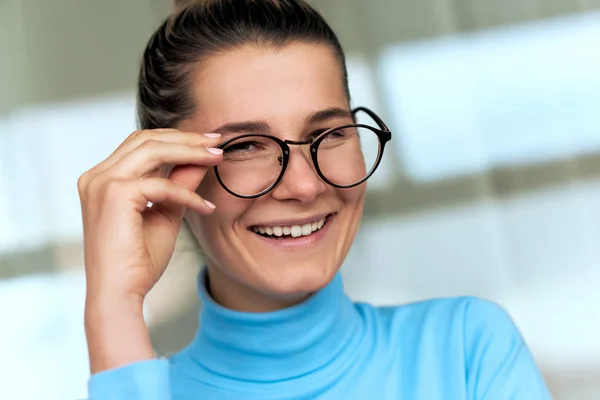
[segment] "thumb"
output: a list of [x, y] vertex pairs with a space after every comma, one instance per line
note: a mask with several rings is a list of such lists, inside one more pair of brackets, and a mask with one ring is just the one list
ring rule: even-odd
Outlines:
[[175, 183], [184, 187], [192, 191], [196, 191], [206, 174], [208, 169], [206, 166], [190, 165], [178, 165], [173, 168], [169, 174], [169, 179]]

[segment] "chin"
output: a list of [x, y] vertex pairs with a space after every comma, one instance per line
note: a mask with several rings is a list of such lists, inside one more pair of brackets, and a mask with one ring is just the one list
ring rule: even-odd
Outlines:
[[286, 296], [306, 295], [320, 290], [329, 284], [338, 270], [338, 268], [311, 267], [304, 264], [296, 267], [279, 268], [267, 276], [262, 277], [263, 284], [261, 285], [265, 291], [279, 296]]

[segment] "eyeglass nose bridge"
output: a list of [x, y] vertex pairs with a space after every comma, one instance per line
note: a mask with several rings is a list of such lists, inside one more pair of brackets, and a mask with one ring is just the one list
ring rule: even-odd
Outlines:
[[305, 141], [301, 141], [285, 140], [283, 142], [289, 145], [309, 145], [313, 143], [314, 142], [314, 138], [312, 138], [310, 139]]
[[[314, 138], [310, 138], [310, 139], [305, 141], [283, 140], [282, 142], [287, 145], [289, 145], [284, 148], [283, 154], [284, 152], [284, 155], [278, 157], [278, 161], [280, 166], [284, 165], [283, 164], [283, 157], [289, 158], [290, 154], [289, 144], [290, 145], [295, 145], [299, 146], [306, 145], [312, 145], [314, 142]], [[316, 149], [312, 148], [311, 147], [311, 152], [316, 152]]]

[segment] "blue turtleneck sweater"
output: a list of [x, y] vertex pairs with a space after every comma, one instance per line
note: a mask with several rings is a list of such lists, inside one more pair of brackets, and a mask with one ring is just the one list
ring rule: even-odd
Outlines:
[[354, 303], [345, 295], [339, 274], [330, 284], [301, 304], [280, 311], [265, 313], [244, 313], [225, 309], [214, 302], [206, 291], [203, 279], [199, 279], [199, 292], [203, 306], [200, 318], [200, 328], [189, 346], [169, 358], [140, 362], [93, 375], [89, 382], [89, 400], [179, 400], [189, 399], [258, 400], [297, 400], [310, 399], [363, 400], [511, 399], [526, 400], [551, 399], [549, 394], [526, 346], [511, 319], [503, 309], [493, 303], [470, 297], [432, 300], [396, 307], [374, 307], [367, 304]]

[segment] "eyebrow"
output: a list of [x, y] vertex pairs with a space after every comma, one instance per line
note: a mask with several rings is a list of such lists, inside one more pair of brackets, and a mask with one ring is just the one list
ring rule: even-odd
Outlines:
[[[234, 122], [224, 124], [215, 129], [211, 130], [211, 132], [219, 133], [223, 135], [251, 133], [264, 134], [268, 133], [271, 130], [269, 124], [264, 120], [250, 120], [246, 121]], [[352, 114], [349, 110], [337, 107], [332, 107], [318, 111], [312, 114], [305, 119], [305, 124], [309, 125], [327, 121], [336, 118], [352, 118]]]
[[227, 123], [211, 131], [212, 132], [219, 133], [223, 135], [241, 133], [267, 133], [270, 129], [270, 127], [266, 121], [262, 120], [255, 120], [253, 121], [247, 121]]
[[331, 119], [338, 118], [352, 118], [352, 114], [349, 110], [337, 107], [331, 107], [317, 112], [308, 117], [305, 121], [306, 125], [314, 124], [327, 121]]

